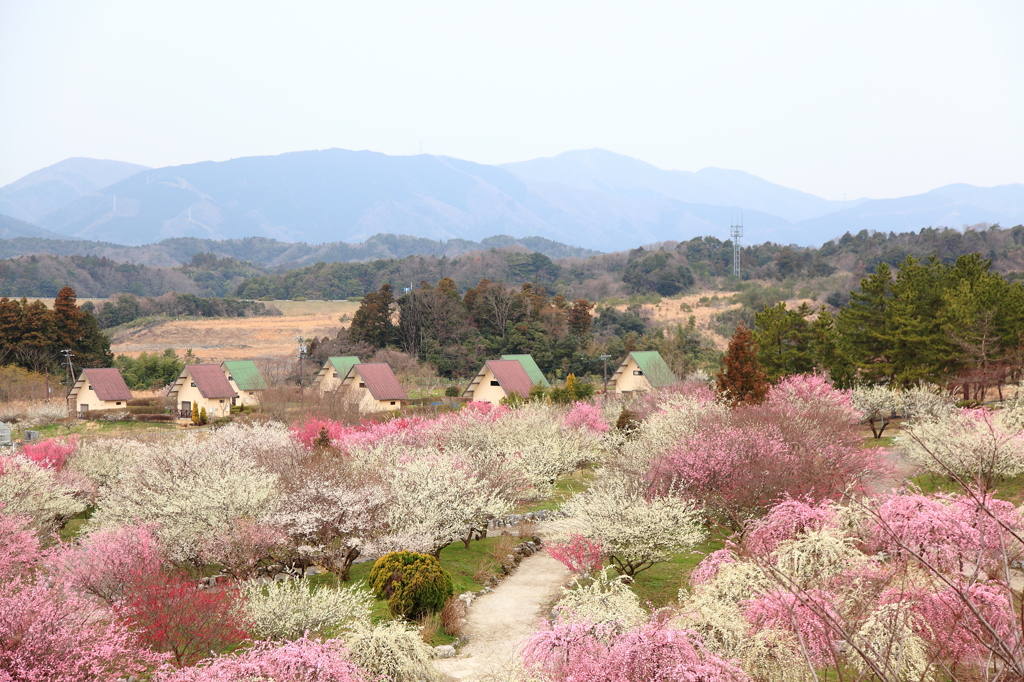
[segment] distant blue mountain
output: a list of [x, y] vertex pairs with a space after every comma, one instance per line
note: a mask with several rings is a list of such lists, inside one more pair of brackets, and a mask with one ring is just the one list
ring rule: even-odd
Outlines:
[[[50, 230], [78, 238], [138, 245], [176, 236], [222, 239], [264, 236], [285, 241], [326, 242], [357, 242], [382, 232], [437, 239], [457, 238], [478, 241], [499, 233], [515, 237], [540, 236], [567, 244], [604, 251], [622, 249], [646, 243], [719, 233], [728, 225], [730, 208], [681, 202], [662, 196], [642, 198], [578, 189], [558, 184], [525, 182], [503, 168], [430, 155], [399, 157], [370, 152], [335, 149], [191, 164], [143, 171], [93, 194], [82, 197], [44, 217], [38, 224]], [[790, 224], [783, 219], [751, 210], [750, 217], [771, 230], [784, 230]]]
[[611, 192], [625, 196], [644, 198], [663, 196], [689, 203], [706, 204], [758, 211], [779, 216], [790, 222], [816, 217], [848, 207], [864, 200], [846, 202], [826, 200], [811, 194], [777, 185], [742, 171], [708, 168], [695, 172], [661, 169], [649, 163], [601, 149], [568, 151], [558, 156], [500, 165], [523, 179], [552, 183], [559, 183], [582, 189]]
[[[71, 158], [0, 189], [0, 199], [35, 188], [37, 199], [55, 176], [80, 193], [32, 222], [48, 231], [72, 237], [135, 246], [180, 237], [222, 240], [257, 236], [313, 244], [333, 242], [359, 243], [380, 232], [436, 240], [460, 239], [477, 242], [498, 234], [518, 239], [535, 236], [599, 251], [616, 251], [646, 244], [711, 235], [726, 239], [737, 211], [743, 214], [746, 242], [819, 245], [850, 230], [901, 230], [995, 222], [1008, 226], [1024, 221], [1024, 184], [985, 189], [958, 184], [911, 198], [835, 202], [771, 183], [744, 172], [709, 168], [694, 173], [662, 170], [644, 162], [602, 150], [570, 152], [551, 158], [494, 166], [438, 156], [390, 156], [374, 152], [328, 149], [143, 170], [124, 164]], [[70, 182], [74, 168], [107, 169], [93, 174], [91, 184]], [[134, 170], [138, 171], [99, 188], [100, 181]], [[55, 193], [49, 199], [54, 205], [63, 200]]]
[[953, 184], [918, 195], [898, 198], [867, 201], [849, 209], [800, 222], [797, 227], [803, 231], [821, 234], [841, 235], [846, 232], [856, 233], [862, 230], [885, 232], [897, 232], [916, 231], [923, 227], [959, 227], [981, 223], [999, 224], [1006, 228], [1024, 223], [1024, 183], [985, 188], [964, 184]]
[[47, 214], [64, 206], [80, 197], [94, 192], [143, 170], [145, 166], [118, 161], [83, 158], [69, 158], [45, 168], [33, 172], [8, 185], [0, 188], [0, 214], [8, 215], [33, 224]]

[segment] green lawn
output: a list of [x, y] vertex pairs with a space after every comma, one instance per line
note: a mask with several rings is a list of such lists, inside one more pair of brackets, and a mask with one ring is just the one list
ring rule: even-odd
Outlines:
[[[126, 437], [143, 432], [156, 431], [171, 431], [177, 428], [175, 424], [170, 423], [123, 421], [114, 422], [98, 421], [82, 421], [69, 426], [61, 424], [51, 424], [35, 428], [43, 439], [47, 438], [62, 437], [74, 434], [109, 437], [125, 436]], [[23, 437], [23, 430], [11, 434], [17, 437]]]
[[695, 547], [693, 551], [676, 555], [670, 561], [656, 565], [636, 575], [632, 587], [640, 597], [643, 604], [649, 603], [655, 608], [659, 608], [677, 600], [679, 587], [689, 587], [688, 578], [693, 569], [711, 552], [721, 549], [725, 546], [725, 539], [730, 533], [726, 530], [717, 530], [712, 532], [707, 540]]
[[[921, 473], [910, 480], [919, 487], [923, 493], [952, 493], [956, 494], [962, 492], [960, 486], [945, 477], [930, 473]], [[1019, 505], [1024, 499], [1024, 475], [1001, 480], [995, 486], [995, 497]]]

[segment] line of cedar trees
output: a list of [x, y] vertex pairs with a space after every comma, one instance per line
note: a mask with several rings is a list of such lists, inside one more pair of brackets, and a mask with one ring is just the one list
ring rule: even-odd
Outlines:
[[109, 340], [101, 331], [94, 316], [77, 305], [75, 289], [65, 285], [57, 294], [51, 310], [42, 301], [14, 300], [4, 297], [0, 298], [0, 365], [13, 364], [35, 372], [49, 371], [59, 373], [63, 371], [62, 349], [70, 349], [74, 354], [74, 367], [109, 367], [113, 359]]
[[588, 352], [593, 304], [585, 300], [569, 301], [559, 295], [549, 297], [544, 287], [534, 283], [524, 283], [518, 289], [484, 279], [461, 297], [453, 279], [444, 276], [435, 286], [424, 281], [396, 298], [389, 284], [365, 296], [347, 332], [349, 347], [361, 344], [369, 350], [394, 347], [432, 364], [445, 376], [466, 376], [477, 371], [483, 359], [511, 353], [530, 353], [545, 372], [589, 374], [600, 370], [599, 354]]
[[896, 272], [883, 262], [851, 295], [850, 303], [833, 315], [827, 310], [814, 311], [805, 304], [794, 310], [781, 303], [756, 314], [754, 332], [740, 330], [756, 348], [756, 359], [770, 382], [789, 374], [826, 371], [837, 385], [848, 387], [858, 383], [880, 383], [904, 386], [924, 382], [961, 386], [964, 399], [981, 399], [986, 389], [996, 387], [1001, 397], [1003, 384], [1021, 379], [1024, 366], [1024, 289], [1019, 282], [1010, 283], [991, 269], [991, 261], [970, 253], [947, 265], [934, 257], [923, 260], [908, 256]]

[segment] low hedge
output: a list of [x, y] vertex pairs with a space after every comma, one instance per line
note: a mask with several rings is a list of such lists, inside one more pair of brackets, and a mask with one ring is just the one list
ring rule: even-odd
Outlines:
[[137, 414], [133, 416], [135, 421], [144, 422], [158, 422], [173, 423], [175, 420], [175, 415], [167, 414]]
[[[88, 410], [85, 414], [85, 420], [100, 420], [111, 415], [127, 412], [127, 408], [121, 407], [122, 408], [117, 408], [102, 410]], [[129, 413], [123, 421], [129, 421], [133, 420], [133, 416]]]
[[127, 410], [134, 415], [161, 415], [166, 412], [166, 408], [155, 406], [136, 406], [128, 405]]

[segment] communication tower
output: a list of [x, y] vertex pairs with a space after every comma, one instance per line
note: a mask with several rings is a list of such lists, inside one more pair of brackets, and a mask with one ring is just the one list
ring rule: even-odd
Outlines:
[[740, 280], [741, 272], [741, 250], [740, 241], [743, 235], [743, 220], [742, 213], [739, 221], [730, 226], [731, 234], [731, 238], [733, 246], [733, 273], [736, 278]]

